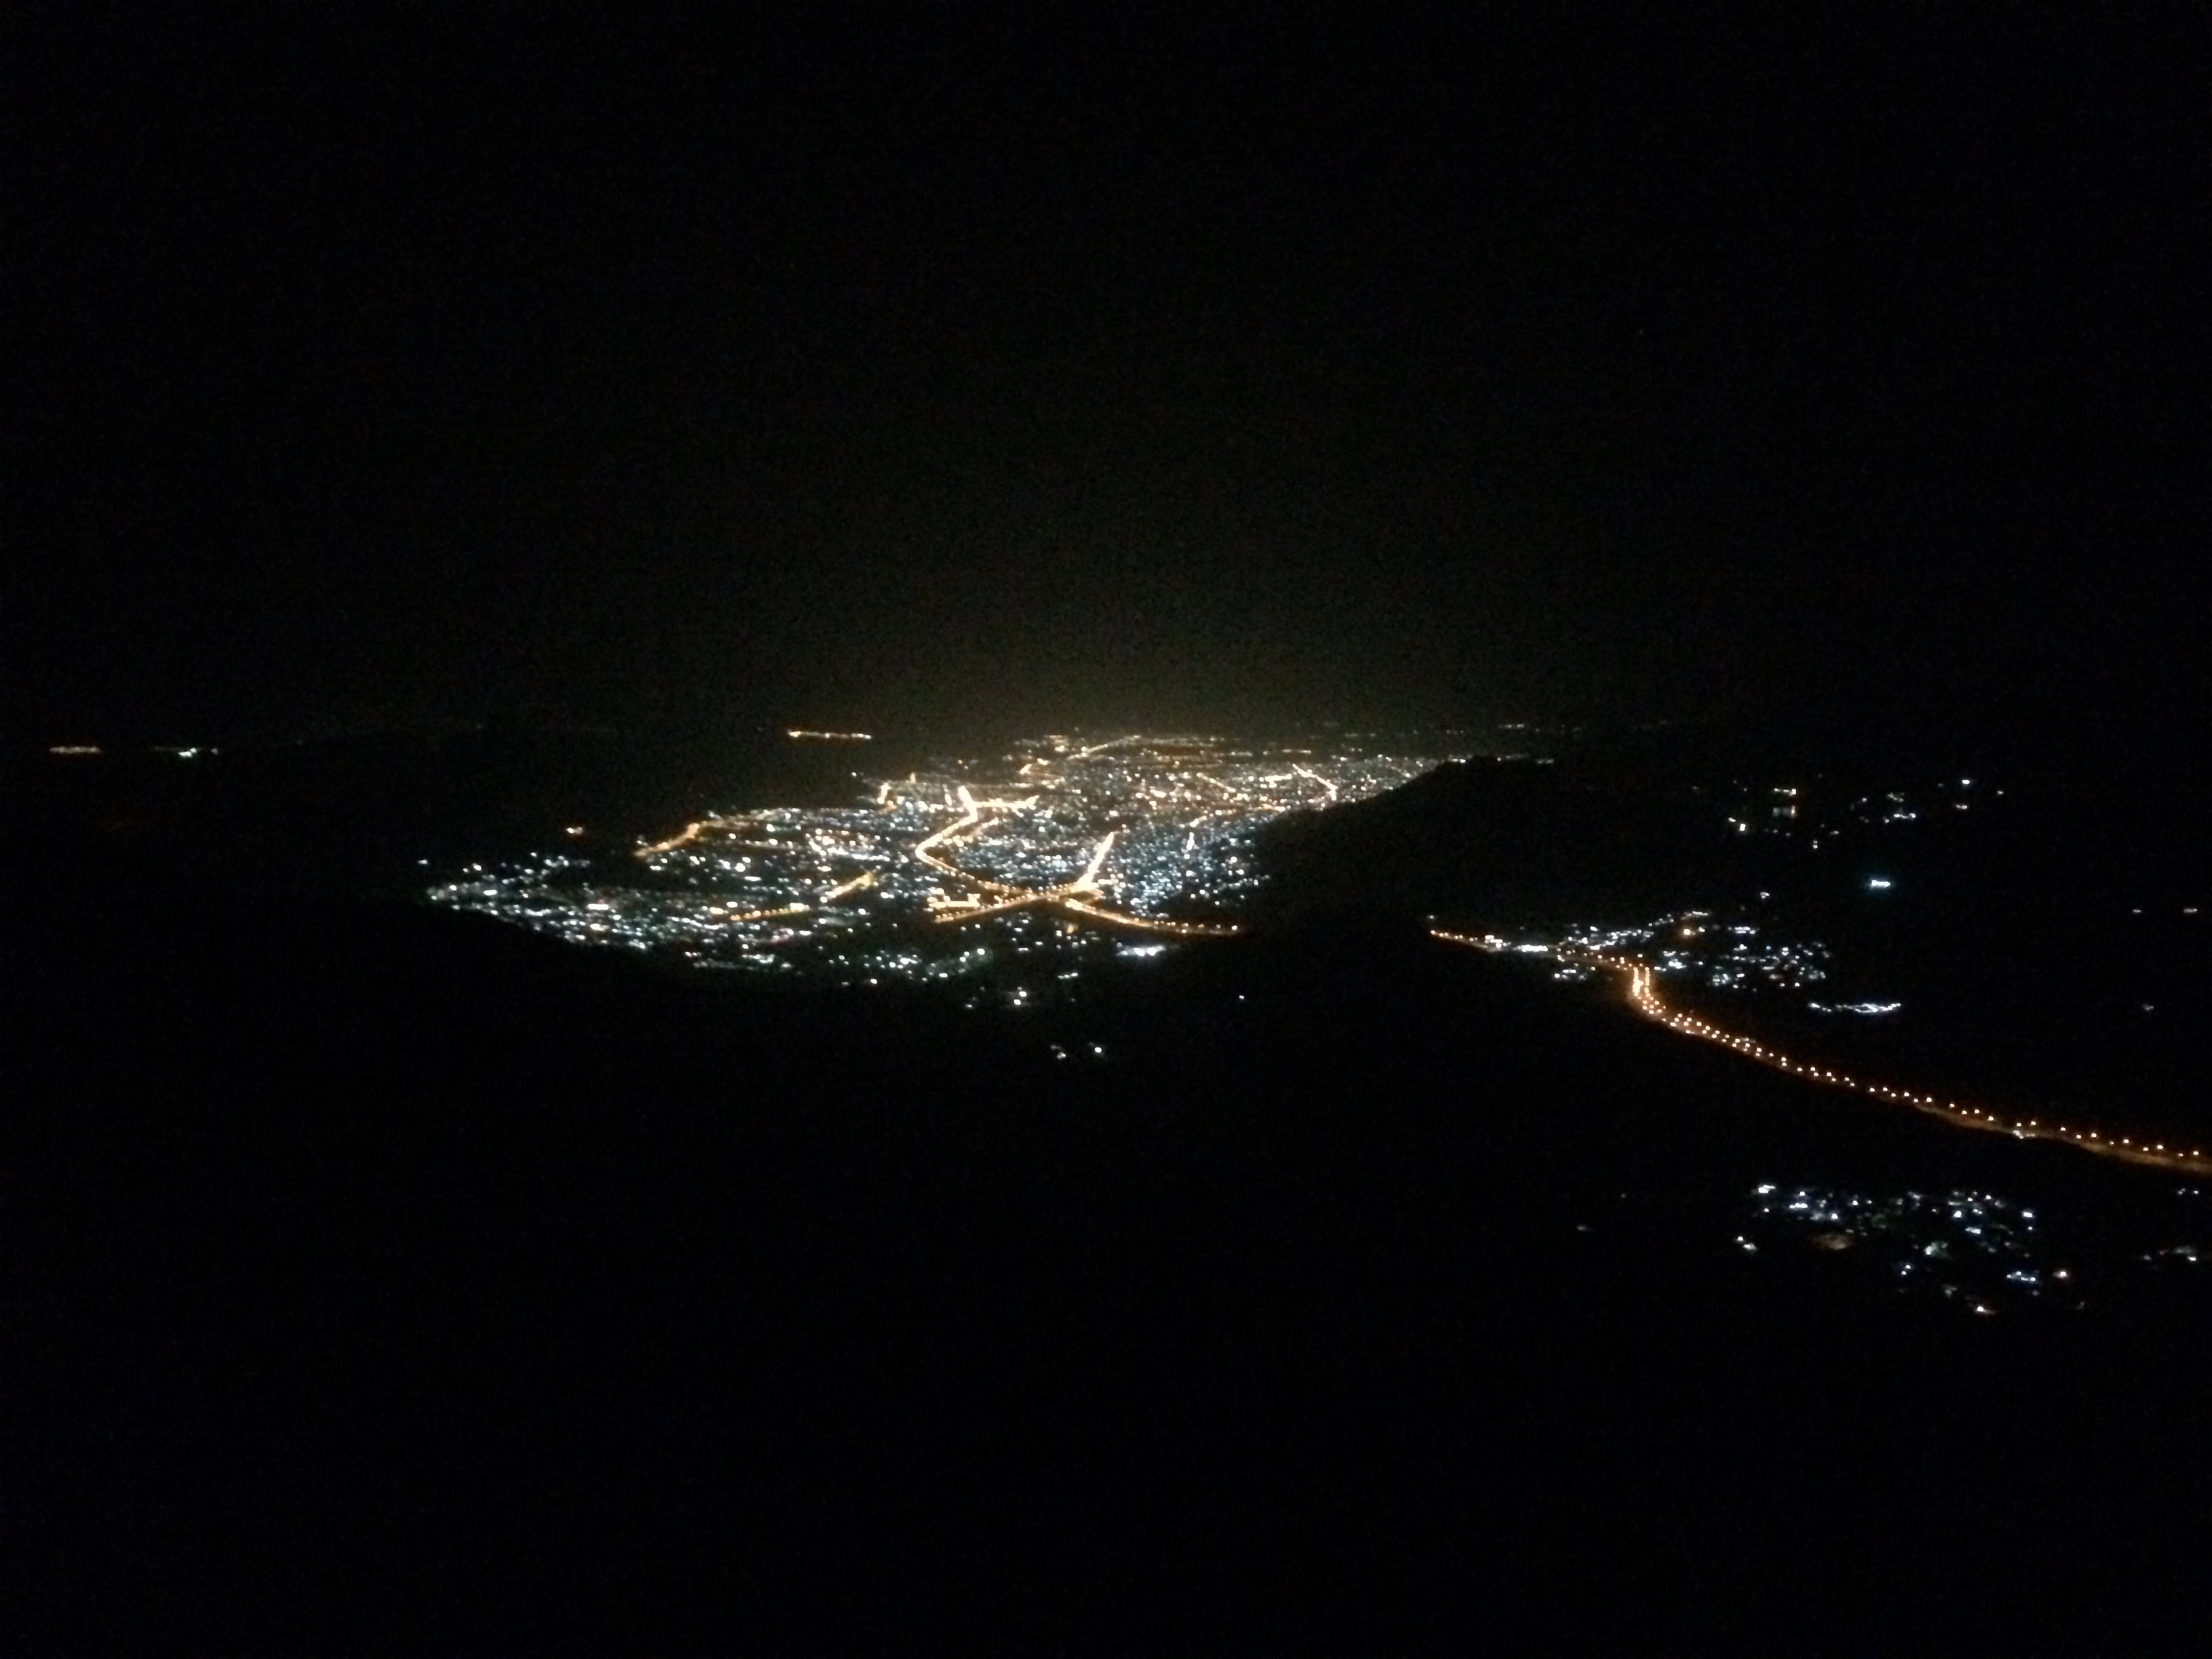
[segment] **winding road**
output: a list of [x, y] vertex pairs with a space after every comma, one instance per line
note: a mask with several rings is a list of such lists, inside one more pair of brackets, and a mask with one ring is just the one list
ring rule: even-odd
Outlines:
[[[1824, 1065], [1790, 1055], [1743, 1034], [1728, 1030], [1698, 1017], [1669, 1007], [1660, 995], [1652, 969], [1647, 964], [1598, 952], [1547, 947], [1549, 953], [1560, 961], [1595, 966], [1624, 975], [1628, 1001], [1637, 1012], [1676, 1032], [1726, 1048], [1743, 1058], [1815, 1084], [1853, 1091], [1936, 1117], [1954, 1127], [2010, 1135], [2017, 1139], [2056, 1141], [2108, 1158], [2197, 1175], [2212, 1174], [2212, 1158], [2205, 1151], [2032, 1118], [2015, 1117], [1923, 1091], [1859, 1078]], [[1431, 927], [1429, 933], [1441, 942], [1494, 953], [1512, 947], [1492, 936], [1477, 936]]]

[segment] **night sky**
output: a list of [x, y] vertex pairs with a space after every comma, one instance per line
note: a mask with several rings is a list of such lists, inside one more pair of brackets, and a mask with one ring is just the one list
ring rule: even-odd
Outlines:
[[2202, 717], [2208, 155], [2207, 33], [2197, 7], [1631, 9], [807, 5], [698, 29], [628, 17], [590, 29], [519, 4], [125, 9], [84, 3], [15, 8], [4, 38], [5, 653], [9, 729], [18, 737], [188, 738], [442, 720], [1012, 725], [1797, 718], [1814, 712], [2014, 730]]

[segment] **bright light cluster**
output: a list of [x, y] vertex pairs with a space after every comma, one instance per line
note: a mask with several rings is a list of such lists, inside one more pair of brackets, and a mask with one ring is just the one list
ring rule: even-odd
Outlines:
[[1987, 1317], [2007, 1305], [2052, 1298], [2078, 1307], [2080, 1285], [2072, 1268], [2051, 1261], [2040, 1239], [2036, 1212], [1995, 1194], [1967, 1190], [1874, 1195], [1765, 1182], [1755, 1190], [1749, 1222], [1735, 1241], [1742, 1251], [1755, 1255], [1791, 1246], [1832, 1254], [1869, 1270], [1898, 1291], [1936, 1296]]
[[1564, 945], [1587, 954], [1631, 956], [1650, 963], [1658, 973], [1686, 978], [1717, 990], [1735, 991], [1764, 988], [1793, 991], [1826, 981], [1833, 969], [1831, 951], [1822, 941], [1784, 938], [1747, 914], [1717, 919], [1713, 912], [1696, 908], [1628, 926], [1571, 925], [1564, 932]]
[[834, 808], [769, 807], [706, 817], [612, 864], [550, 857], [496, 871], [477, 868], [431, 890], [433, 901], [533, 927], [579, 943], [619, 944], [708, 966], [818, 974], [844, 982], [1017, 979], [1022, 1006], [1090, 963], [1148, 954], [1131, 947], [1233, 934], [1237, 905], [1258, 885], [1249, 840], [1260, 825], [1291, 811], [1322, 809], [1394, 789], [1437, 763], [1352, 738], [1323, 748], [1238, 745], [1217, 738], [1135, 735], [1090, 743], [1060, 736], [1025, 742], [991, 762], [959, 762], [876, 781], [853, 804]]

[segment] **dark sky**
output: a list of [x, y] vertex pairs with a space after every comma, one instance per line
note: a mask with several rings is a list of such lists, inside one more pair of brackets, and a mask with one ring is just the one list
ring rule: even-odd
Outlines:
[[1078, 723], [1740, 716], [1830, 707], [1945, 723], [2120, 718], [2202, 707], [2208, 88], [2205, 27], [2197, 7], [1646, 9], [808, 5], [709, 26], [550, 23], [525, 4], [124, 9], [80, 3], [11, 9], [5, 40], [6, 668], [11, 721], [28, 732], [196, 734], [421, 719]]

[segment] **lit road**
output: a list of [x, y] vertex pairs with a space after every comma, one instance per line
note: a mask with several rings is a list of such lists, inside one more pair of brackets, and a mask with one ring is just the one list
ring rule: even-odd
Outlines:
[[865, 873], [835, 886], [817, 896], [812, 902], [799, 902], [769, 908], [720, 915], [716, 919], [722, 925], [739, 924], [806, 914], [834, 902], [842, 897], [875, 884], [877, 878], [872, 872]]
[[[2035, 1118], [2020, 1118], [1921, 1091], [1856, 1077], [1814, 1061], [1803, 1060], [1668, 1006], [1661, 997], [1650, 966], [1627, 959], [1569, 948], [1550, 951], [1560, 960], [1596, 965], [1624, 975], [1629, 1003], [1640, 1014], [1678, 1033], [1717, 1044], [1753, 1061], [1815, 1084], [1849, 1091], [1931, 1115], [1955, 1127], [2061, 1143], [2102, 1156], [2131, 1163], [2199, 1174], [2212, 1173], [2212, 1157], [2198, 1147], [2186, 1149], [2135, 1136], [2116, 1135]], [[1444, 943], [1494, 952], [1509, 948], [1503, 940], [1431, 927], [1431, 936]]]
[[[1231, 925], [1173, 921], [1118, 910], [1097, 902], [1104, 896], [1103, 872], [1119, 831], [1110, 832], [1098, 843], [1085, 870], [1072, 881], [1052, 887], [1026, 888], [988, 878], [957, 864], [945, 854], [984, 835], [1003, 820], [1035, 806], [1040, 798], [1034, 794], [1017, 799], [978, 799], [964, 783], [957, 791], [962, 815], [924, 838], [911, 848], [914, 857], [928, 869], [975, 890], [965, 899], [955, 898], [935, 907], [934, 920], [942, 924], [958, 924], [1031, 906], [1050, 906], [1093, 922], [1180, 938], [1232, 937], [1238, 930]], [[635, 857], [645, 861], [696, 842], [711, 832], [738, 830], [749, 822], [747, 817], [710, 817], [689, 823], [678, 835], [635, 850]], [[799, 915], [873, 883], [875, 877], [865, 874], [824, 894], [811, 905], [801, 902], [722, 918], [726, 922], [753, 921]], [[1079, 750], [1072, 758], [1080, 759], [1141, 739], [1132, 736]], [[886, 782], [878, 790], [878, 804], [888, 803], [891, 786]], [[1027, 776], [1049, 763], [1031, 763], [1022, 769]], [[1334, 785], [1316, 777], [1318, 781], [1335, 797]]]
[[[957, 898], [935, 907], [934, 920], [941, 925], [960, 925], [976, 919], [1032, 906], [1047, 907], [1105, 925], [1181, 938], [1223, 938], [1237, 934], [1234, 925], [1183, 922], [1139, 915], [1092, 902], [1104, 894], [1104, 871], [1119, 831], [1109, 831], [1097, 846], [1085, 869], [1072, 881], [1049, 887], [1024, 888], [984, 877], [956, 864], [942, 854], [980, 836], [1001, 820], [985, 816], [994, 811], [1008, 816], [1036, 805], [1037, 795], [1018, 800], [977, 799], [965, 784], [957, 791], [963, 815], [917, 842], [912, 850], [916, 860], [935, 872], [966, 884], [995, 902], [968, 902]], [[1085, 758], [1108, 749], [1141, 739], [1126, 737], [1078, 751], [1074, 758]], [[1048, 763], [1033, 762], [1021, 769], [1027, 777]]]
[[710, 830], [733, 828], [745, 822], [744, 818], [729, 818], [712, 817], [688, 823], [678, 834], [660, 842], [636, 848], [633, 855], [642, 862], [696, 842]]

